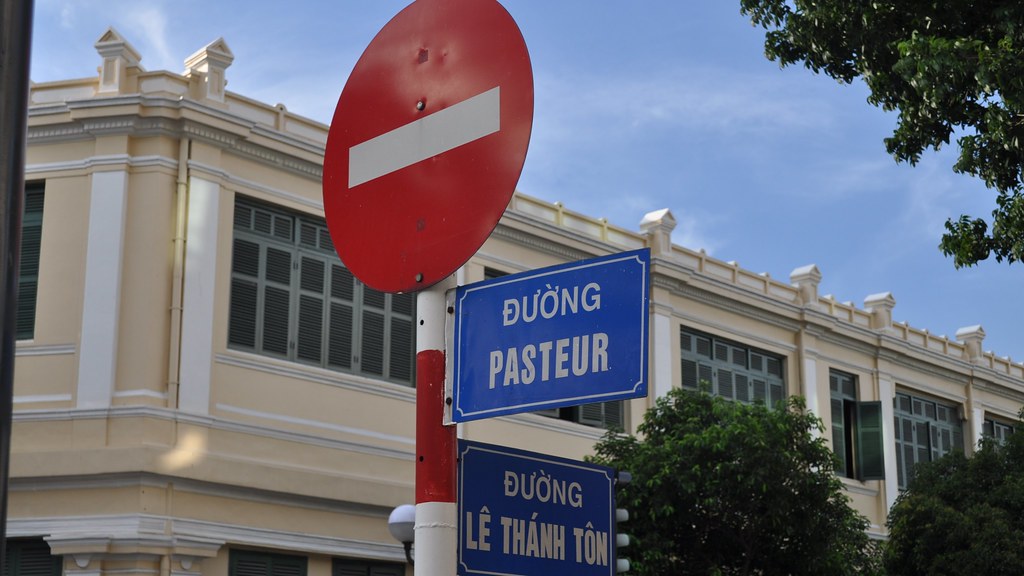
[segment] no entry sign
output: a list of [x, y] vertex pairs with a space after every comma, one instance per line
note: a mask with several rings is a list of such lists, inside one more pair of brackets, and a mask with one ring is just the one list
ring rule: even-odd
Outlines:
[[326, 217], [335, 247], [344, 264], [363, 282], [386, 293], [423, 290], [454, 272], [481, 246], [499, 220], [514, 191], [524, 162], [532, 125], [533, 105], [532, 69], [522, 34], [508, 12], [494, 0], [417, 0], [393, 18], [370, 43], [353, 70], [340, 97], [330, 129], [324, 160], [323, 194]]

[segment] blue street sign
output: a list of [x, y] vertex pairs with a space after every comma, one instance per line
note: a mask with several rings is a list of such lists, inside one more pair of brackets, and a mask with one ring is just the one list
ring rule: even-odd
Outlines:
[[644, 249], [497, 278], [457, 288], [454, 294], [454, 319], [450, 333], [448, 375], [452, 404], [445, 422], [461, 422], [521, 412], [647, 396], [650, 250]]
[[510, 576], [557, 574], [561, 576], [611, 576], [616, 573], [614, 528], [615, 514], [614, 470], [607, 467], [499, 446], [459, 440], [458, 501], [458, 572], [460, 576], [479, 574]]

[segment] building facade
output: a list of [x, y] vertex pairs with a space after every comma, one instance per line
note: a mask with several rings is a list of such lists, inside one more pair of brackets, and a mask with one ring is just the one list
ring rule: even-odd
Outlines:
[[[342, 576], [404, 574], [404, 551], [386, 530], [389, 511], [413, 500], [415, 297], [378, 293], [354, 279], [334, 253], [323, 217], [320, 181], [327, 126], [224, 90], [233, 55], [222, 39], [188, 57], [184, 74], [144, 70], [139, 53], [112, 28], [97, 41], [98, 76], [31, 86], [8, 527], [11, 574], [98, 576], [102, 574]], [[586, 456], [609, 425], [634, 430], [655, 398], [675, 387], [711, 386], [711, 392], [742, 402], [771, 402], [799, 394], [822, 419], [853, 505], [871, 521], [871, 533], [884, 538], [886, 513], [917, 463], [959, 449], [970, 452], [984, 433], [1000, 438], [1009, 433], [1024, 402], [1024, 365], [984, 352], [981, 326], [962, 328], [953, 340], [893, 321], [894, 296], [870, 295], [860, 307], [819, 294], [822, 273], [813, 265], [797, 268], [785, 282], [671, 243], [675, 220], [668, 210], [651, 212], [635, 232], [517, 192], [493, 234], [457, 275], [461, 283], [644, 247], [652, 250], [649, 398], [510, 416], [458, 425], [459, 437], [573, 458]]]

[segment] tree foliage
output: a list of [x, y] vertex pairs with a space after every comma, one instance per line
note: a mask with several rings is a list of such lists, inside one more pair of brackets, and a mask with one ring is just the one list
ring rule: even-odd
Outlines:
[[971, 457], [955, 452], [933, 462], [919, 465], [907, 490], [902, 493], [890, 512], [888, 520], [890, 539], [885, 551], [885, 566], [891, 576], [922, 576], [927, 575], [972, 576], [976, 575], [1005, 576], [1024, 574], [1024, 434], [1019, 432], [1010, 436], [1005, 446], [1000, 446], [990, 439], [984, 440], [979, 450]]
[[619, 506], [631, 511], [627, 531], [636, 541], [626, 550], [636, 575], [814, 575], [877, 574], [879, 559], [866, 534], [867, 521], [850, 507], [839, 479], [833, 474], [835, 458], [823, 439], [813, 433], [822, 429], [820, 420], [805, 410], [802, 399], [794, 398], [778, 409], [741, 404], [710, 395], [676, 389], [658, 400], [639, 427], [640, 437], [609, 433], [597, 444], [595, 461], [632, 473], [633, 481], [619, 490]]
[[869, 103], [899, 113], [894, 135], [884, 140], [887, 151], [899, 161], [915, 164], [927, 148], [938, 149], [955, 137], [961, 150], [953, 170], [978, 177], [998, 193], [991, 221], [965, 215], [948, 221], [939, 247], [959, 267], [972, 265], [991, 256], [1011, 263], [1024, 259], [1024, 92], [1024, 3], [1014, 0], [953, 0], [949, 1], [885, 0], [741, 0], [741, 12], [766, 30], [765, 55], [784, 66], [796, 63], [845, 83], [861, 77], [870, 90]]

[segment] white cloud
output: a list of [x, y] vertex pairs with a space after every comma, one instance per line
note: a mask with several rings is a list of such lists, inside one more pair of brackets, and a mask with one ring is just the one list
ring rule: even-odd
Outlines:
[[85, 0], [39, 0], [36, 4], [36, 13], [34, 17], [37, 23], [41, 21], [46, 21], [48, 15], [55, 15], [60, 28], [66, 30], [73, 30], [77, 23], [77, 8], [85, 4]]
[[567, 136], [578, 134], [568, 126], [579, 124], [579, 118], [588, 118], [591, 125], [602, 130], [643, 131], [654, 129], [685, 129], [731, 135], [790, 130], [827, 129], [832, 123], [833, 114], [829, 104], [817, 98], [800, 83], [791, 78], [709, 69], [670, 70], [653, 77], [636, 78], [632, 77], [610, 78], [606, 76], [559, 78], [542, 78], [538, 80], [538, 100], [552, 105], [551, 110], [541, 109], [542, 121], [552, 124], [558, 135]]
[[717, 221], [723, 220], [721, 216], [694, 213], [680, 214], [672, 211], [677, 220], [677, 224], [672, 234], [672, 241], [676, 244], [692, 250], [699, 250], [703, 249], [709, 254], [715, 254], [723, 245], [721, 238], [716, 237], [707, 230], [717, 228]]
[[148, 3], [140, 2], [127, 4], [121, 19], [125, 29], [132, 30], [134, 35], [155, 52], [143, 50], [148, 70], [163, 69], [175, 70], [180, 67], [185, 55], [175, 56], [171, 49], [167, 31], [167, 16], [162, 6], [157, 3]]
[[893, 180], [893, 174], [899, 174], [900, 169], [892, 158], [886, 154], [880, 139], [875, 153], [867, 158], [858, 158], [836, 151], [836, 155], [821, 154], [814, 158], [814, 162], [799, 166], [800, 171], [808, 177], [800, 185], [779, 189], [789, 197], [802, 201], [820, 205], [833, 203], [846, 198], [863, 197], [872, 192], [887, 192], [903, 186], [905, 182]]
[[60, 13], [60, 24], [61, 28], [69, 30], [74, 28], [75, 24], [75, 8], [73, 3], [66, 3], [61, 6]]

